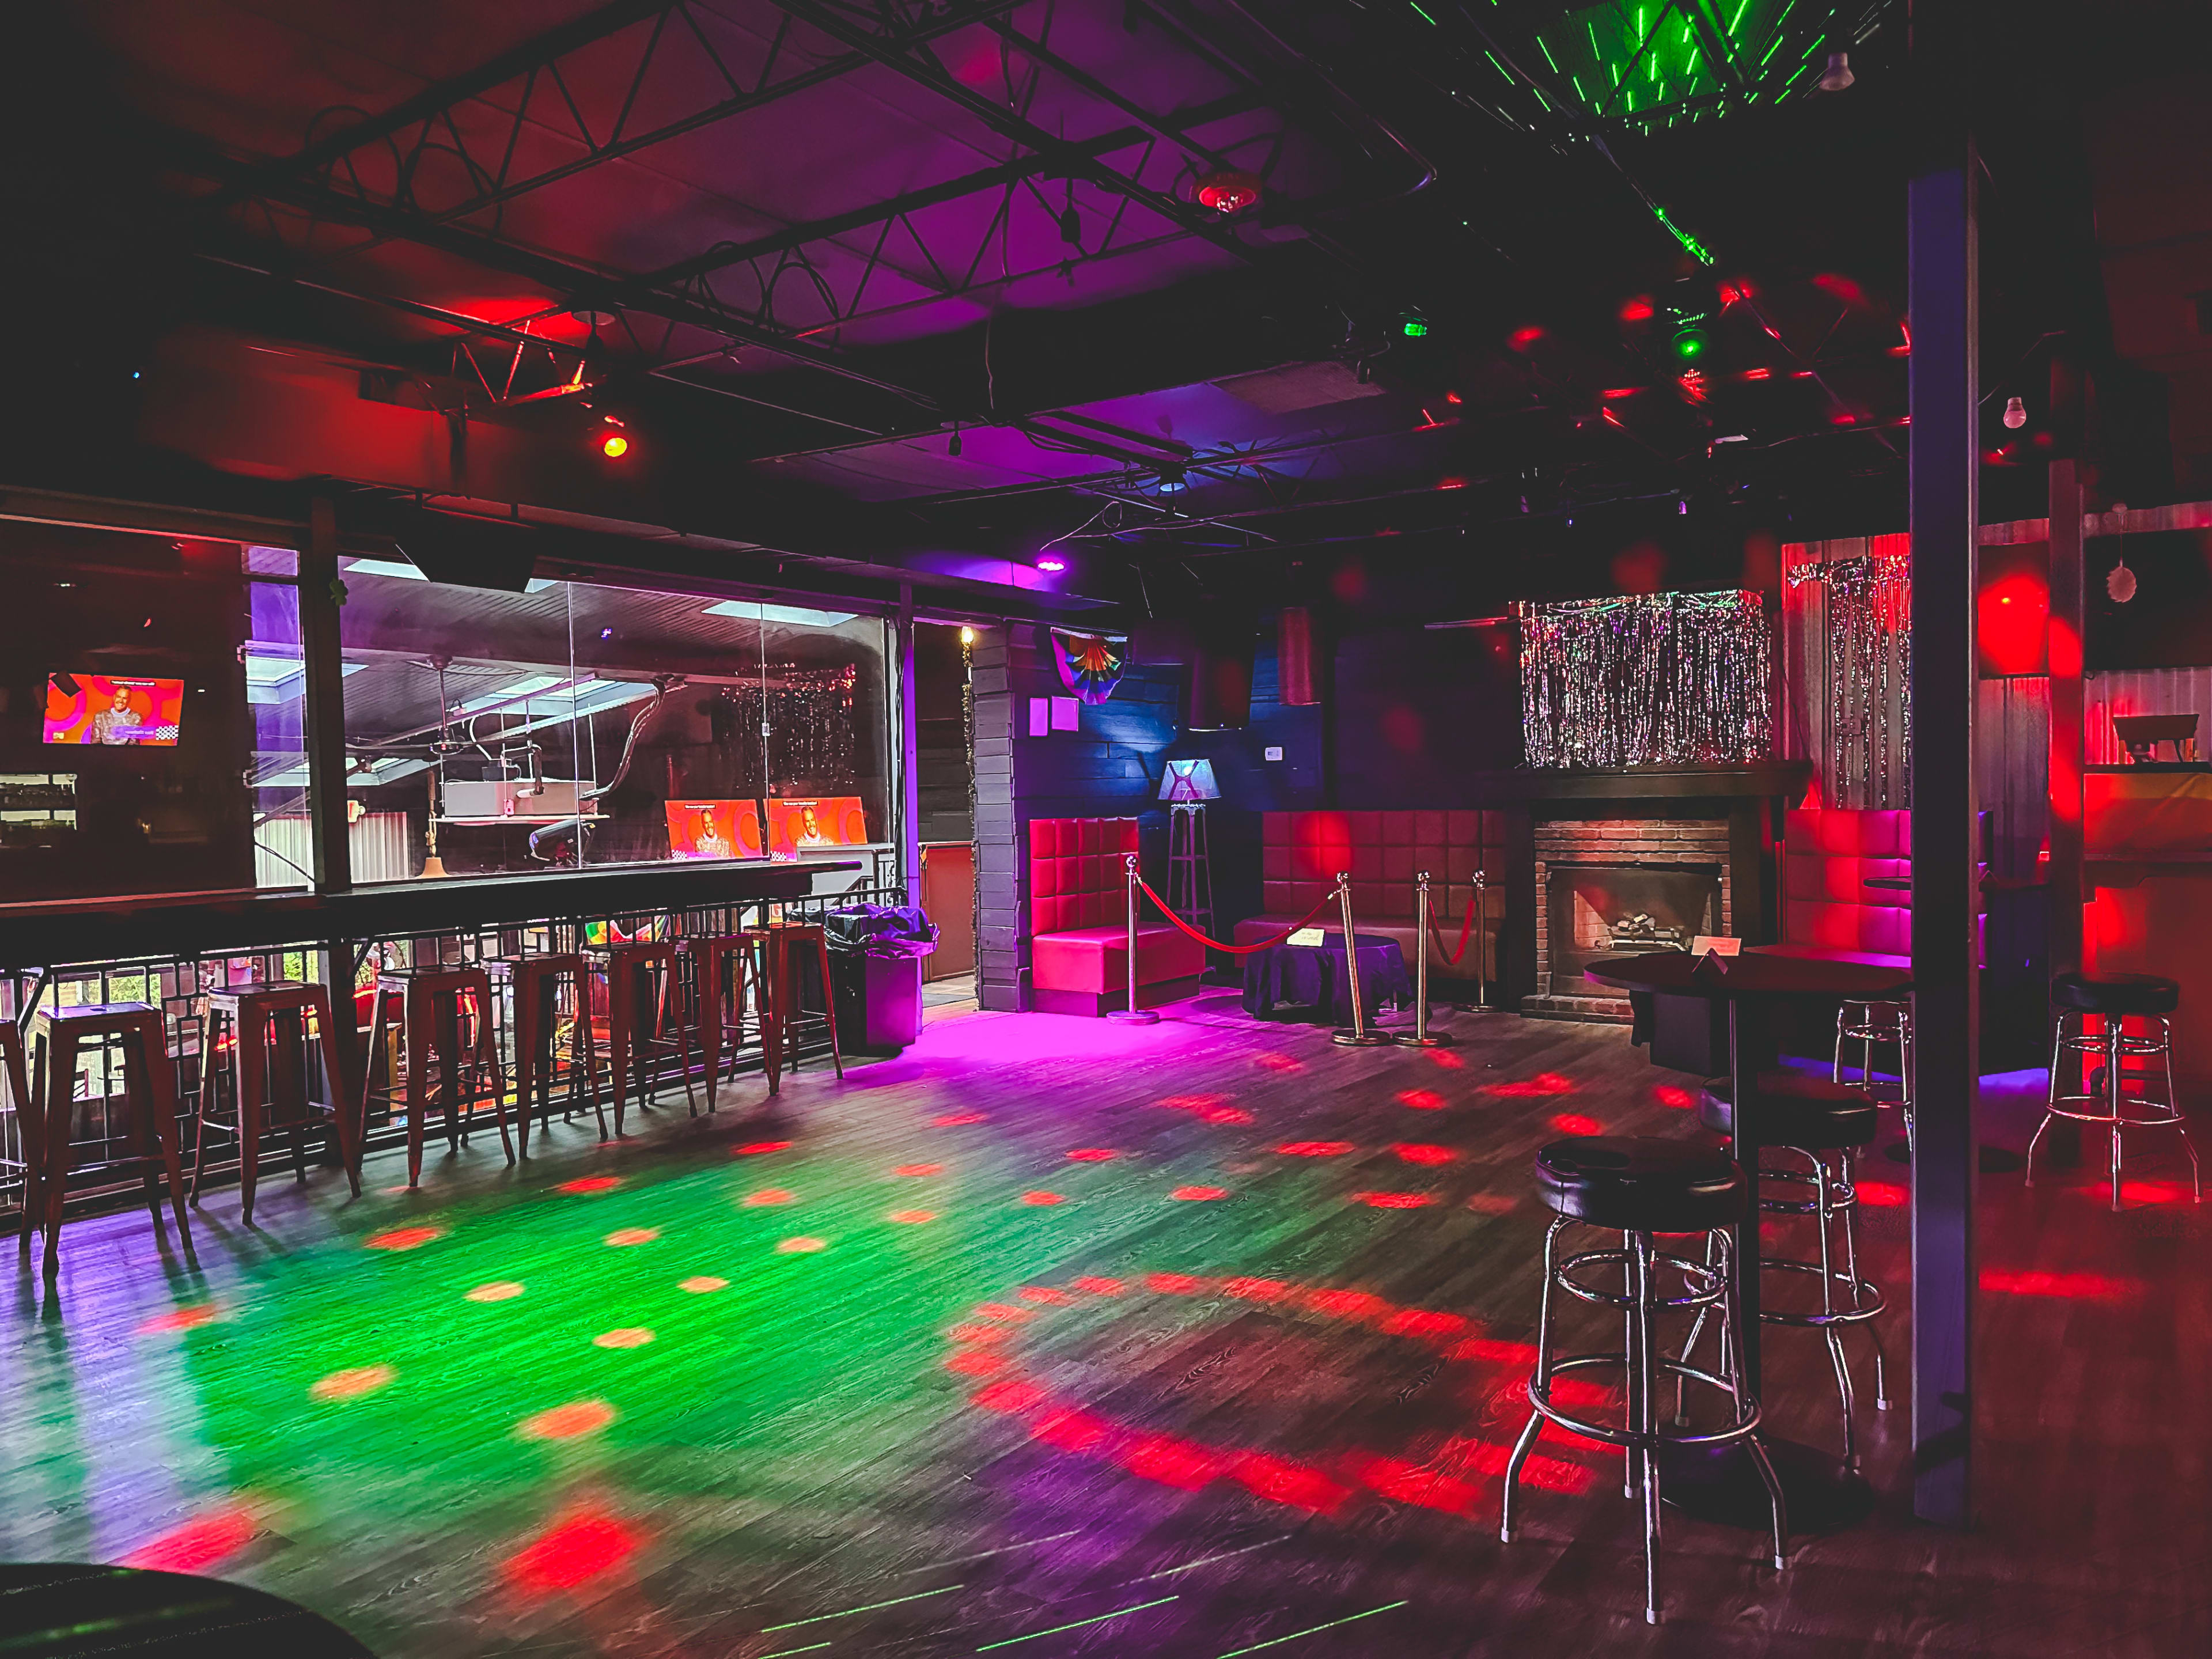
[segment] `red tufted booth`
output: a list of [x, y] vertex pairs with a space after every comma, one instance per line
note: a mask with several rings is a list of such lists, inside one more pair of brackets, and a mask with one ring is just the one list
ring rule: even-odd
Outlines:
[[[1235, 942], [1249, 943], [1281, 931], [1331, 893], [1338, 871], [1352, 872], [1355, 927], [1361, 933], [1397, 939], [1411, 969], [1419, 941], [1413, 877], [1426, 868], [1446, 947], [1456, 947], [1477, 869], [1485, 873], [1486, 926], [1475, 933], [1455, 969], [1429, 943], [1431, 970], [1474, 981], [1480, 950], [1489, 977], [1497, 978], [1497, 944], [1504, 904], [1504, 815], [1493, 810], [1270, 812], [1262, 815], [1263, 914], [1237, 923]], [[1337, 933], [1341, 927], [1333, 908], [1312, 924]]]
[[1779, 954], [1826, 957], [1909, 967], [1911, 949], [1911, 891], [1865, 886], [1869, 877], [1910, 878], [1911, 867], [1910, 812], [1813, 807], [1790, 811], [1784, 820], [1782, 944], [1765, 948]]
[[[1138, 826], [1135, 818], [1033, 819], [1030, 823], [1031, 983], [1034, 1006], [1042, 1012], [1097, 1015], [1122, 1006], [1127, 994], [1124, 854], [1138, 850]], [[1146, 915], [1139, 921], [1138, 938], [1139, 1004], [1169, 1000], [1194, 990], [1205, 966], [1205, 949], [1169, 923]]]

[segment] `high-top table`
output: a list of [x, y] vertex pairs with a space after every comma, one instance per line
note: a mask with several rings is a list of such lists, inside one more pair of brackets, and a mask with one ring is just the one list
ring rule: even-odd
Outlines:
[[[1736, 1109], [1734, 1155], [1747, 1177], [1746, 1210], [1734, 1256], [1735, 1295], [1744, 1383], [1762, 1401], [1759, 1170], [1756, 1080], [1778, 1060], [1771, 1016], [1776, 1006], [1796, 1000], [1896, 997], [1911, 988], [1911, 973], [1902, 969], [1846, 961], [1748, 953], [1729, 957], [1663, 951], [1613, 958], [1585, 971], [1589, 980], [1613, 988], [1704, 997], [1726, 1003], [1729, 1010], [1729, 1073]], [[1669, 1453], [1664, 1474], [1666, 1497], [1687, 1512], [1753, 1528], [1768, 1525], [1767, 1498], [1747, 1454], [1738, 1446], [1710, 1451], [1688, 1447]], [[1871, 1493], [1862, 1479], [1823, 1451], [1760, 1435], [1783, 1483], [1794, 1529], [1820, 1531], [1850, 1523], [1871, 1507]]]

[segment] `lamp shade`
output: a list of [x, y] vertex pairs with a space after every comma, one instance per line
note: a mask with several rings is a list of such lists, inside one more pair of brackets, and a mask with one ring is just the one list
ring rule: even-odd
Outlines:
[[1173, 802], [1203, 802], [1221, 798], [1210, 759], [1168, 760], [1158, 797], [1161, 800]]

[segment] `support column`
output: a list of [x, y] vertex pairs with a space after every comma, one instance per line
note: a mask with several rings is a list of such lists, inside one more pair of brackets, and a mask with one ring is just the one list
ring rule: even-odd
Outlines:
[[2081, 965], [2084, 901], [2082, 766], [2084, 757], [2084, 641], [2085, 610], [2082, 489], [2075, 459], [2054, 461], [2050, 467], [2049, 507], [2050, 606], [2047, 629], [2050, 715], [2048, 768], [2049, 830], [2049, 961], [2053, 974], [2079, 969]]
[[[318, 893], [344, 892], [351, 885], [337, 535], [333, 502], [319, 495], [311, 501], [307, 544], [298, 551], [298, 617], [305, 678], [302, 731], [309, 777], [308, 804], [312, 878]], [[352, 945], [349, 940], [325, 940], [322, 951], [323, 977], [333, 1014], [337, 1052], [349, 1073], [356, 1065]]]
[[1912, 769], [1915, 1165], [1911, 1188], [1913, 1509], [1923, 1520], [1958, 1528], [1972, 1522], [1973, 1245], [1978, 1016], [1974, 943], [1978, 891], [1972, 722], [1976, 667], [1974, 632], [1978, 510], [1978, 290], [1975, 164], [1968, 118], [1970, 0], [1914, 0], [1911, 20], [1917, 151], [1908, 189], [1909, 301], [1913, 332], [1910, 385], [1909, 497], [1912, 561]]
[[911, 583], [901, 583], [899, 609], [896, 621], [896, 666], [900, 754], [897, 841], [900, 872], [908, 905], [922, 903], [922, 876], [919, 836], [918, 728], [914, 591]]

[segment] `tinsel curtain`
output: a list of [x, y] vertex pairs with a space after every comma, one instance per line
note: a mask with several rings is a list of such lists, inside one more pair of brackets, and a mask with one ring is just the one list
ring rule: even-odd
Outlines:
[[1770, 757], [1773, 739], [1771, 640], [1761, 595], [1747, 590], [1698, 593], [1671, 593], [1514, 606], [1522, 636], [1522, 682], [1526, 754], [1530, 766], [1612, 769], [1636, 765], [1748, 763]]
[[[826, 793], [847, 793], [857, 785], [855, 701], [858, 669], [848, 665], [829, 669], [774, 668], [765, 689], [757, 682], [727, 688], [722, 695], [736, 706], [726, 741], [736, 760], [738, 775], [750, 782], [764, 779], [769, 789]], [[763, 763], [761, 729], [765, 723], [771, 730], [765, 769]]]
[[1786, 674], [1791, 694], [1788, 752], [1814, 762], [1822, 798], [1829, 805], [1854, 809], [1904, 809], [1911, 807], [1911, 565], [1909, 537], [1888, 535], [1791, 546], [1784, 550]]

